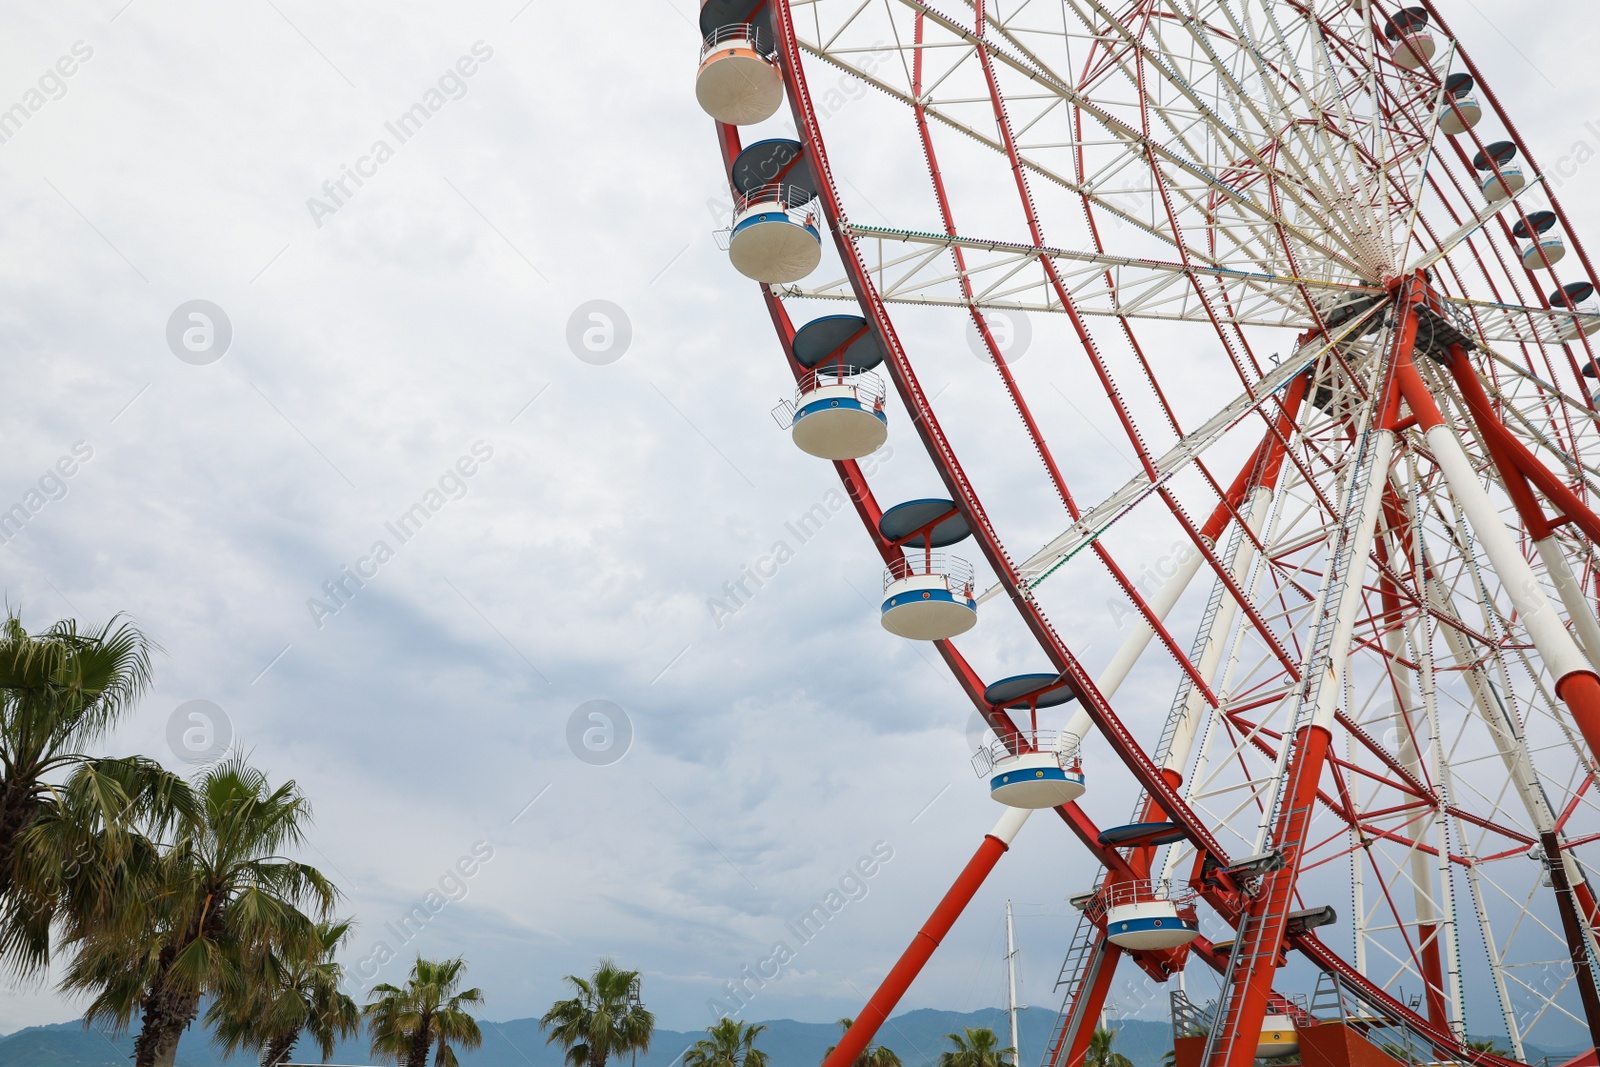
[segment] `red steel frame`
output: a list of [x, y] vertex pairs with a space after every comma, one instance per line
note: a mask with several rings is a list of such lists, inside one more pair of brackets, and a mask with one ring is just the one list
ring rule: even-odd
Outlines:
[[[1148, 811], [1163, 813], [1179, 824], [1195, 845], [1225, 865], [1228, 860], [1203, 824], [1175, 792], [1180, 782], [1160, 772], [1145, 755], [1034, 602], [1021, 594], [1018, 574], [941, 429], [930, 404], [895, 333], [892, 322], [853, 243], [840, 232], [845, 215], [836, 190], [816, 115], [811, 103], [789, 8], [786, 0], [774, 0], [770, 5], [781, 51], [781, 67], [804, 150], [817, 181], [820, 200], [851, 283], [869, 325], [882, 338], [888, 353], [887, 368], [915, 427], [958, 509], [967, 519], [980, 548], [1044, 651], [1081, 699], [1086, 710], [1148, 794]], [[894, 1006], [1004, 851], [1008, 844], [991, 834], [981, 843], [979, 849], [845, 1038], [825, 1067], [843, 1067], [853, 1061]], [[1497, 465], [1533, 536], [1549, 528], [1548, 520], [1523, 508], [1524, 498], [1531, 501], [1531, 490], [1511, 488], [1529, 482], [1562, 510], [1562, 521], [1572, 521], [1590, 537], [1600, 536], [1600, 522], [1574, 493], [1538, 463], [1490, 411], [1487, 399], [1464, 357], [1457, 359], [1451, 370], [1494, 454]], [[1330, 971], [1443, 1050], [1471, 1061], [1497, 1064], [1499, 1058], [1462, 1048], [1448, 1028], [1442, 1000], [1437, 939], [1428, 931], [1419, 931], [1423, 943], [1420, 962], [1429, 991], [1427, 1019], [1417, 1015], [1360, 975], [1342, 959], [1309, 934], [1298, 935], [1286, 941], [1323, 970]], [[1160, 494], [1200, 551], [1216, 577], [1226, 585], [1245, 611], [1247, 621], [1271, 647], [1278, 647], [1270, 628], [1258, 617], [1213, 548], [1230, 519], [1238, 517], [1238, 506], [1249, 485], [1245, 480], [1260, 453], [1260, 449], [1233, 484], [1224, 490], [1201, 463], [1196, 464], [1220, 499], [1213, 514], [1203, 526], [1195, 526], [1175, 497], [1163, 489]], [[1278, 828], [1278, 841], [1304, 843], [1310, 808], [1318, 801], [1354, 822], [1355, 813], [1316, 789], [1325, 760], [1338, 770], [1342, 761], [1328, 756], [1328, 733], [1312, 728], [1294, 748], [1298, 765], [1290, 778], [1299, 786], [1295, 799], [1284, 807], [1284, 821]], [[977, 330], [1063, 504], [1075, 520], [1080, 514], [1064, 479], [1000, 353], [981, 311], [972, 302], [972, 291], [963, 272], [961, 281]], [[1046, 243], [1027, 186], [990, 56], [983, 44], [984, 10], [982, 0], [977, 0], [975, 31], [960, 30], [976, 44], [1002, 140], [1016, 178], [1017, 190], [1033, 241], [1042, 248]], [[1050, 257], [1040, 257], [1050, 283], [1115, 407], [1120, 421], [1147, 472], [1154, 472], [1153, 462], [1107, 368], [1077, 310], [1072, 295], [1055, 272]], [[1128, 856], [1099, 845], [1097, 828], [1074, 803], [1058, 809], [1059, 816], [1110, 872], [1113, 879], [1148, 876], [1151, 849], [1136, 850]], [[1218, 701], [1141, 594], [1097, 540], [1093, 550], [1160, 640], [1214, 708]], [[881, 511], [856, 463], [844, 460], [834, 466], [886, 563], [900, 557], [900, 549], [876, 534]], [[1019, 732], [1007, 713], [984, 702], [982, 683], [949, 642], [937, 642], [938, 649], [966, 691], [1000, 736], [1015, 744]], [[1226, 326], [1199, 277], [1192, 274], [1194, 289], [1241, 378], [1249, 385], [1251, 371], [1260, 372], [1239, 325]], [[1600, 752], [1600, 682], [1585, 674], [1559, 690], [1576, 714], [1592, 751]], [[1300, 463], [1285, 447], [1288, 435], [1279, 423], [1292, 423], [1303, 387], [1289, 396], [1271, 400], [1259, 410], [1269, 429], [1261, 448], [1271, 452], [1272, 479], [1285, 458]], [[935, 193], [948, 234], [957, 232], [922, 105], [913, 107]], [[1264, 1013], [1271, 990], [1271, 967], [1258, 971], [1240, 992], [1239, 1024]], [[1283, 913], [1294, 883], [1292, 865], [1268, 877], [1253, 910]], [[1106, 994], [1119, 951], [1112, 949], [1093, 986], [1080, 991], [1095, 1015]], [[1531, 167], [1533, 159], [1476, 68], [1461, 53], [1485, 100], [1499, 115]], [[1235, 891], [1211, 891], [1206, 895], [1213, 906], [1232, 922], [1244, 915], [1244, 899]], [[761, 288], [778, 333], [787, 343], [795, 330], [781, 301], [765, 285]], [[1167, 208], [1168, 220], [1185, 260], [1188, 254], [1161, 175], [1152, 158], [1152, 170]], [[725, 164], [730, 166], [741, 145], [736, 128], [717, 126]], [[1590, 269], [1589, 260], [1553, 194], [1548, 198], [1584, 268]], [[1119, 320], [1152, 389], [1160, 398], [1160, 387], [1144, 358], [1127, 319]], [[925, 16], [938, 20], [947, 31], [960, 28], [933, 9], [923, 9], [915, 14], [917, 42], [921, 42]], [[1572, 886], [1572, 895], [1588, 916], [1600, 916], [1587, 884]], [[1193, 947], [1203, 960], [1222, 971], [1224, 958], [1202, 939]], [[1088, 1033], [1076, 1035], [1064, 1063], [1070, 1067], [1080, 1064]], [[1515, 275], [1505, 263], [1499, 242], [1484, 242], [1515, 289]], [[1366, 747], [1394, 771], [1400, 770], [1375, 742], [1354, 730]], [[1400, 347], [1409, 369], [1410, 344], [1415, 332], [1415, 314], [1412, 310], [1409, 334]], [[1282, 648], [1278, 649], [1287, 676], [1294, 678], [1297, 666]], [[1159, 971], [1163, 962], [1141, 952], [1140, 965]], [[1083, 203], [1097, 246], [1099, 240], [1087, 194]], [[1423, 0], [1442, 31], [1449, 33], [1431, 2]], [[920, 86], [923, 51], [915, 51], [916, 79]], [[1163, 396], [1161, 403], [1175, 431], [1178, 425]], [[952, 247], [958, 268], [965, 267], [961, 248]], [[1410, 381], [1395, 378], [1411, 402]], [[1372, 17], [1381, 25], [1383, 14], [1374, 4]], [[1481, 260], [1481, 249], [1469, 239], [1472, 254]], [[1581, 382], [1576, 362], [1569, 359], [1573, 376]], [[1475, 149], [1483, 150], [1476, 134], [1469, 131]], [[1149, 11], [1150, 5], [1143, 0], [1132, 7]], [[1429, 791], [1419, 783], [1415, 783], [1420, 798]], [[1457, 144], [1456, 151], [1465, 163], [1466, 150]], [[792, 364], [791, 369], [798, 378], [804, 369]], [[1494, 286], [1494, 275], [1485, 268], [1484, 275]], [[1509, 221], [1500, 219], [1509, 240]], [[1469, 396], [1468, 380], [1478, 392]], [[1559, 280], [1551, 269], [1550, 279], [1559, 286]], [[1240, 1056], [1236, 1067], [1252, 1058]], [[1600, 1012], [1591, 1012], [1591, 1019], [1600, 1019]], [[1234, 345], [1245, 350], [1242, 360]], [[1348, 730], [1355, 724], [1340, 719]], [[1589, 341], [1579, 337], [1587, 352]], [[1366, 832], [1381, 832], [1367, 825]]]

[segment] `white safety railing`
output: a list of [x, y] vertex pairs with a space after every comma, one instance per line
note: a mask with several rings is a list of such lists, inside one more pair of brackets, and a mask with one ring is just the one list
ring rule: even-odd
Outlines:
[[798, 380], [794, 399], [780, 401], [771, 413], [779, 428], [787, 430], [793, 426], [795, 416], [799, 409], [809, 402], [810, 395], [822, 389], [847, 388], [856, 401], [875, 412], [882, 411], [886, 398], [886, 389], [882, 379], [876, 374], [845, 365], [831, 364], [807, 373]]
[[1055, 756], [1057, 764], [1064, 770], [1074, 773], [1081, 773], [1080, 738], [1075, 733], [1041, 730], [1022, 734], [1021, 739], [1027, 747], [1014, 754], [1004, 740], [997, 738], [976, 750], [971, 761], [977, 777], [985, 777], [1022, 755], [1033, 753], [1047, 753]]
[[714, 231], [713, 236], [720, 250], [728, 251], [734, 229], [752, 209], [782, 210], [790, 222], [816, 230], [819, 216], [815, 193], [809, 189], [785, 183], [772, 183], [744, 192], [733, 192], [735, 212], [733, 225]]
[[735, 42], [743, 43], [763, 57], [770, 60], [775, 58], [775, 52], [767, 38], [771, 36], [760, 27], [750, 23], [723, 25], [704, 36], [700, 54], [701, 61], [712, 51], [733, 46]]
[[954, 594], [969, 600], [972, 596], [975, 575], [972, 566], [966, 560], [940, 552], [917, 552], [894, 561], [885, 570], [883, 580], [884, 589], [898, 581], [922, 576], [943, 578], [945, 587]]

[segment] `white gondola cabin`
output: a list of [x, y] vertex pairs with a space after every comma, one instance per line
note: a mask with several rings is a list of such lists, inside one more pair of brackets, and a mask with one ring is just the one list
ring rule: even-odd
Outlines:
[[1033, 731], [1007, 741], [996, 739], [974, 755], [974, 769], [988, 781], [991, 799], [1010, 807], [1038, 810], [1057, 807], [1076, 800], [1084, 794], [1086, 785], [1078, 749], [1078, 738], [1071, 734], [1058, 734], [1054, 731]]
[[775, 419], [801, 450], [813, 456], [836, 461], [865, 458], [887, 441], [888, 421], [884, 408], [887, 394], [881, 378], [870, 371], [881, 363], [885, 354], [877, 335], [860, 315], [830, 315], [812, 321], [797, 330], [790, 347], [792, 358], [808, 372], [798, 381], [795, 399], [783, 401], [773, 412]]
[[1291, 1015], [1274, 1013], [1264, 1016], [1256, 1054], [1256, 1059], [1272, 1059], [1291, 1055], [1298, 1052], [1300, 1047], [1295, 1019]]
[[952, 500], [931, 498], [908, 501], [883, 512], [877, 525], [883, 540], [908, 552], [885, 570], [880, 622], [886, 630], [912, 640], [943, 640], [970, 630], [977, 622], [973, 569], [966, 560], [934, 551], [970, 536], [970, 527]]
[[773, 116], [782, 104], [784, 93], [782, 77], [775, 60], [775, 42], [770, 13], [764, 0], [702, 0], [698, 21], [702, 42], [695, 89], [698, 102], [704, 111], [719, 122], [735, 125], [757, 124]]
[[1133, 950], [1169, 950], [1187, 945], [1199, 937], [1198, 918], [1192, 894], [1170, 895], [1141, 882], [1120, 884], [1106, 890], [1110, 897], [1106, 905], [1105, 926], [1108, 940], [1122, 948]]
[[781, 403], [773, 412], [780, 425], [788, 429], [796, 446], [809, 455], [835, 461], [858, 459], [871, 454], [884, 444], [888, 435], [884, 384], [877, 374], [835, 364], [806, 374], [799, 380], [794, 400]]
[[1401, 8], [1389, 21], [1384, 33], [1390, 43], [1391, 53], [1396, 64], [1408, 70], [1420, 69], [1431, 61], [1437, 49], [1437, 45], [1428, 23], [1426, 10], [1419, 6]]
[[1473, 157], [1473, 166], [1485, 175], [1480, 181], [1483, 194], [1490, 202], [1496, 202], [1515, 194], [1525, 186], [1526, 180], [1521, 167], [1515, 161], [1517, 148], [1511, 141], [1498, 141], [1487, 146]]
[[1524, 220], [1518, 220], [1512, 229], [1513, 236], [1520, 241], [1529, 241], [1521, 249], [1520, 258], [1524, 268], [1530, 271], [1548, 269], [1565, 256], [1565, 244], [1559, 232], [1553, 232], [1558, 220], [1554, 212], [1546, 210], [1530, 212]]
[[977, 622], [977, 605], [974, 596], [972, 567], [966, 560], [941, 553], [914, 553], [886, 568], [880, 620], [883, 627], [891, 633], [913, 640], [946, 640], [970, 630]]
[[736, 159], [729, 175], [735, 196], [735, 214], [730, 228], [720, 234], [734, 266], [744, 276], [768, 284], [788, 284], [806, 277], [822, 260], [814, 177], [799, 142], [789, 139], [770, 139], [747, 146]]
[[985, 687], [983, 700], [996, 711], [1026, 711], [1029, 719], [1025, 733], [994, 740], [974, 753], [973, 766], [979, 777], [987, 780], [992, 798], [1011, 807], [1038, 809], [1053, 807], [1078, 799], [1086, 789], [1079, 751], [1080, 738], [1072, 733], [1038, 730], [1038, 709], [1063, 705], [1076, 699], [1076, 694], [1061, 674], [1034, 673], [1007, 677]]
[[719, 122], [734, 125], [752, 125], [772, 117], [782, 104], [784, 94], [782, 78], [759, 27], [751, 23], [716, 27], [704, 38], [695, 86], [696, 100], [707, 114]]
[[[1580, 335], [1587, 336], [1600, 332], [1600, 301], [1595, 300], [1595, 286], [1587, 280], [1569, 283], [1547, 295], [1547, 300], [1552, 308], [1558, 311], [1574, 312], [1581, 317], [1568, 319], [1560, 329], [1559, 336], [1566, 341], [1576, 340]], [[1585, 367], [1585, 374], [1591, 376], [1592, 366]]]
[[1449, 136], [1459, 135], [1476, 126], [1483, 116], [1481, 106], [1474, 93], [1475, 83], [1469, 74], [1457, 73], [1449, 76], [1445, 84], [1445, 97], [1440, 117], [1439, 129]]

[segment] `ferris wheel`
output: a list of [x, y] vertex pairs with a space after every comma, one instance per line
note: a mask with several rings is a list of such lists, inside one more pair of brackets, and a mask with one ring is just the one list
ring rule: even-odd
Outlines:
[[[801, 450], [834, 463], [885, 563], [882, 626], [907, 640], [932, 641], [998, 739], [974, 763], [1005, 812], [828, 1062], [853, 1063], [1032, 811], [1051, 808], [1100, 864], [1062, 973], [1063, 1011], [1043, 1067], [1078, 1067], [1119, 966], [1165, 982], [1197, 967], [1217, 977], [1214, 1004], [1173, 996], [1178, 1067], [1235, 1067], [1300, 1051], [1334, 1060], [1506, 1062], [1467, 1043], [1492, 1036], [1515, 1058], [1600, 1041], [1600, 916], [1590, 869], [1600, 861], [1600, 802], [1593, 787], [1600, 733], [1599, 417], [1594, 402], [1597, 276], [1549, 181], [1435, 2], [1402, 7], [1373, 0], [704, 0], [697, 99], [713, 119], [737, 210], [723, 237], [734, 270], [759, 283], [797, 387], [775, 414]], [[1109, 452], [1081, 446], [1084, 412], [1065, 417], [1049, 386], [1009, 365], [1004, 339], [1024, 319], [1054, 339], [1033, 349], [1102, 413], [1134, 473], [1110, 478]], [[939, 479], [911, 499], [879, 499], [857, 459], [915, 434]], [[970, 330], [988, 361], [983, 397], [939, 401], [920, 375]], [[1082, 620], [1081, 604], [1109, 594], [1132, 618], [1109, 657]], [[1124, 823], [1089, 817], [1097, 783], [1128, 774], [1143, 792]], [[1137, 579], [1152, 543], [1182, 546], [1156, 583]]]

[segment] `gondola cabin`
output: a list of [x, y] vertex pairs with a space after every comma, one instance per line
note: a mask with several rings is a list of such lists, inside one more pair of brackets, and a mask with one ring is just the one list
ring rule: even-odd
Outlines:
[[1426, 66], [1434, 56], [1437, 46], [1429, 25], [1426, 10], [1418, 5], [1401, 9], [1390, 18], [1385, 30], [1385, 37], [1390, 41], [1391, 54], [1396, 64], [1408, 70], [1415, 70]]
[[816, 204], [816, 188], [809, 164], [798, 142], [787, 139], [770, 139], [747, 146], [734, 161], [730, 177], [735, 193], [736, 213], [727, 234], [727, 249], [733, 266], [747, 278], [770, 284], [788, 284], [808, 276], [821, 261], [821, 243]]
[[914, 640], [942, 640], [954, 637], [976, 626], [977, 616], [973, 569], [966, 560], [933, 549], [951, 546], [970, 535], [970, 527], [952, 500], [919, 498], [885, 510], [878, 523], [879, 533], [887, 543], [906, 550], [906, 555], [885, 569], [880, 622], [891, 633]]
[[1256, 1059], [1273, 1059], [1298, 1053], [1300, 1046], [1295, 1021], [1292, 1017], [1286, 1014], [1269, 1014], [1264, 1017], [1256, 1054]]
[[1445, 84], [1445, 96], [1439, 123], [1440, 130], [1449, 136], [1457, 136], [1476, 126], [1483, 116], [1481, 106], [1474, 93], [1475, 83], [1469, 74], [1457, 73], [1449, 76]]
[[1053, 808], [1076, 800], [1085, 793], [1085, 779], [1074, 749], [1071, 754], [1051, 749], [1010, 755], [995, 761], [989, 780], [991, 798], [1010, 807], [1034, 809]]
[[1519, 220], [1512, 228], [1512, 235], [1520, 241], [1530, 241], [1527, 245], [1521, 247], [1520, 258], [1524, 268], [1530, 271], [1548, 269], [1565, 256], [1565, 244], [1559, 232], [1553, 232], [1558, 220], [1554, 212], [1545, 210], [1528, 213], [1526, 220]]
[[808, 371], [798, 381], [794, 400], [782, 402], [773, 414], [779, 425], [789, 431], [796, 446], [811, 456], [837, 461], [860, 459], [879, 449], [888, 438], [888, 419], [884, 409], [886, 396], [883, 380], [870, 370], [881, 363], [885, 354], [876, 334], [861, 316], [833, 315], [814, 320], [797, 330], [790, 351], [796, 363]]
[[1473, 166], [1485, 175], [1481, 180], [1481, 189], [1487, 200], [1495, 202], [1506, 198], [1520, 191], [1526, 183], [1522, 169], [1515, 161], [1517, 149], [1511, 141], [1499, 141], [1491, 144], [1474, 156]]
[[1126, 949], [1143, 950], [1174, 949], [1188, 944], [1199, 936], [1198, 921], [1192, 904], [1185, 909], [1175, 900], [1154, 898], [1114, 905], [1108, 909], [1106, 919], [1107, 938], [1114, 944]]
[[698, 20], [702, 43], [695, 87], [696, 98], [702, 109], [718, 122], [734, 125], [751, 125], [771, 118], [782, 104], [784, 93], [782, 77], [774, 58], [774, 38], [769, 15], [763, 3], [746, 0], [704, 0]]
[[775, 114], [782, 103], [784, 93], [781, 75], [771, 57], [758, 47], [759, 35], [753, 25], [720, 26], [704, 40], [695, 85], [696, 98], [702, 109], [718, 122], [741, 126], [762, 122]]

